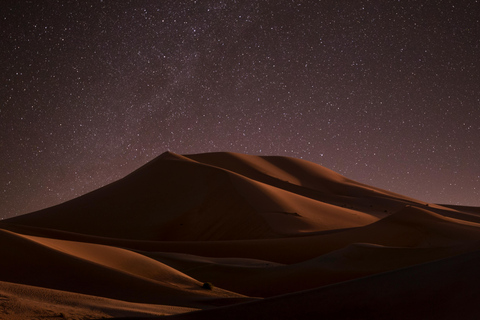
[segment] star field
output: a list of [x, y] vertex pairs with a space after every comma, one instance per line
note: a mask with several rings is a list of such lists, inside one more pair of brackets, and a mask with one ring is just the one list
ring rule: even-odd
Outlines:
[[480, 206], [480, 1], [395, 1], [391, 0], [325, 1], [101, 1], [59, 1], [5, 1], [1, 11], [0, 162], [0, 217], [6, 217], [26, 213], [71, 199], [122, 177], [167, 150], [181, 154], [221, 151], [297, 157], [319, 163], [352, 179], [429, 202]]

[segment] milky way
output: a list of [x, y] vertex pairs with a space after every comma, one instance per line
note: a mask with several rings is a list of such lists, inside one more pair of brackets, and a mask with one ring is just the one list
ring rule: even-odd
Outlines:
[[63, 1], [2, 1], [1, 25], [0, 188], [0, 216], [6, 217], [35, 210], [71, 199], [122, 177], [167, 150], [182, 154], [218, 151], [229, 151], [260, 155], [281, 155], [306, 159], [330, 168], [352, 179], [430, 202], [480, 206], [480, 1], [336, 1]]

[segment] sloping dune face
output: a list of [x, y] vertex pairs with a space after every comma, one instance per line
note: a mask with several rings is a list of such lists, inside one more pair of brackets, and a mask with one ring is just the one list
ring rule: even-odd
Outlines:
[[121, 180], [81, 197], [52, 208], [15, 218], [12, 221], [28, 225], [107, 237], [146, 240], [212, 240], [275, 237], [275, 234], [255, 211], [233, 188], [227, 172], [192, 161], [180, 156], [165, 154]]
[[410, 203], [425, 204], [417, 200], [387, 191], [362, 184], [347, 178], [333, 171], [314, 163], [304, 160], [286, 157], [272, 156], [255, 156], [225, 152], [223, 153], [214, 153], [187, 155], [189, 159], [235, 172], [246, 177], [311, 198], [341, 206], [364, 208], [371, 212], [381, 213], [385, 211], [396, 211]]
[[[224, 153], [185, 157], [166, 152], [153, 161], [121, 180], [84, 196], [54, 207], [12, 219], [16, 223], [91, 235], [142, 240], [233, 240], [273, 238], [304, 233], [362, 226], [378, 220], [374, 215], [327, 202], [310, 194], [337, 194], [342, 188], [362, 190], [367, 194], [372, 193], [367, 188], [359, 187], [345, 178], [325, 168], [308, 162], [285, 158], [266, 158]], [[295, 170], [299, 172], [299, 179], [294, 176]]]
[[283, 157], [263, 157], [229, 153], [214, 153], [183, 156], [167, 152], [119, 181], [61, 205], [0, 222], [0, 319], [93, 319], [107, 317], [134, 317], [170, 316], [180, 319], [308, 319], [313, 318], [358, 319], [429, 319], [431, 314], [437, 319], [474, 319], [480, 316], [476, 302], [479, 295], [475, 273], [480, 247], [480, 216], [476, 208], [429, 204], [356, 182], [308, 161]]

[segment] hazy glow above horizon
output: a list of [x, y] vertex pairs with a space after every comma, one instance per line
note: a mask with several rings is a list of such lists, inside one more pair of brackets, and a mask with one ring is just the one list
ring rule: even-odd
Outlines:
[[120, 178], [167, 150], [180, 154], [219, 151], [298, 157], [318, 163], [355, 180], [426, 201], [480, 206], [479, 138], [480, 134], [480, 26], [478, 1], [443, 1], [439, 4], [402, 1], [278, 1], [274, 4], [255, 1], [130, 1], [114, 2], [69, 0], [50, 3], [31, 1], [11, 1], [1, 13], [3, 23], [1, 52], [2, 84], [2, 104], [0, 108], [0, 216], [5, 217], [28, 212], [73, 198]]

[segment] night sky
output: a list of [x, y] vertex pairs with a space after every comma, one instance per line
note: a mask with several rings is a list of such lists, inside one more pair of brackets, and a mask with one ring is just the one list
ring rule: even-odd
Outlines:
[[227, 151], [259, 155], [278, 155], [302, 158], [325, 166], [355, 180], [430, 202], [480, 206], [480, 1], [395, 1], [391, 0], [269, 1], [129, 1], [97, 0], [3, 1], [1, 10], [0, 163], [0, 217], [7, 217], [28, 212], [63, 202], [119, 179], [167, 150], [181, 154]]

